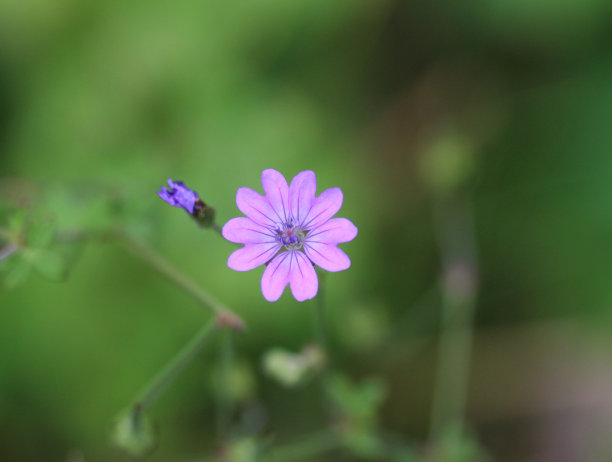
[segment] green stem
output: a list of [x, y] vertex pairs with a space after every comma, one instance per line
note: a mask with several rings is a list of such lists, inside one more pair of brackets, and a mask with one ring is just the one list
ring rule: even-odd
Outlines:
[[213, 223], [211, 226], [211, 229], [215, 231], [217, 233], [222, 236], [222, 229], [217, 223]]
[[221, 347], [219, 351], [220, 367], [219, 383], [217, 393], [217, 429], [220, 436], [226, 436], [230, 426], [232, 411], [232, 395], [231, 384], [233, 364], [233, 331], [227, 330], [221, 338]]
[[217, 300], [210, 294], [172, 265], [169, 261], [149, 247], [130, 238], [124, 237], [123, 240], [124, 246], [132, 253], [147, 263], [162, 275], [205, 307], [210, 310], [216, 315], [223, 315], [225, 324], [229, 325], [237, 330], [244, 327], [244, 322], [240, 317], [227, 307]]
[[215, 315], [214, 319], [205, 325], [196, 335], [162, 371], [143, 389], [134, 402], [134, 406], [140, 409], [146, 409], [168, 385], [184, 368], [204, 345], [215, 330], [226, 327], [236, 330], [244, 330], [245, 325], [242, 319], [227, 307], [219, 302], [207, 292], [173, 266], [168, 260], [147, 246], [126, 236], [122, 236], [121, 242], [130, 252], [148, 264], [178, 287], [191, 296]]
[[172, 381], [190, 363], [193, 358], [205, 345], [216, 330], [216, 325], [215, 320], [211, 320], [206, 325], [202, 327], [192, 339], [141, 391], [137, 396], [133, 403], [132, 407], [142, 410], [149, 408]]
[[463, 431], [468, 388], [473, 331], [473, 321], [475, 309], [477, 285], [477, 259], [475, 241], [470, 210], [466, 202], [460, 200], [450, 203], [438, 203], [436, 222], [439, 249], [442, 259], [442, 323], [439, 341], [437, 366], [430, 423], [431, 436], [436, 437], [452, 424], [460, 435]]
[[314, 323], [315, 337], [317, 343], [327, 357], [329, 355], [327, 337], [327, 325], [325, 292], [326, 273], [320, 270], [319, 275], [319, 287], [315, 302], [316, 302]]

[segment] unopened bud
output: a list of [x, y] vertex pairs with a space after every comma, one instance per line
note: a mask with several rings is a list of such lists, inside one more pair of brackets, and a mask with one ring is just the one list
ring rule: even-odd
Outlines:
[[204, 202], [196, 192], [186, 186], [183, 182], [179, 181], [175, 182], [169, 178], [167, 188], [163, 187], [158, 191], [158, 195], [167, 203], [172, 206], [182, 208], [194, 218], [194, 219], [201, 227], [208, 228], [214, 226], [215, 213], [215, 209]]

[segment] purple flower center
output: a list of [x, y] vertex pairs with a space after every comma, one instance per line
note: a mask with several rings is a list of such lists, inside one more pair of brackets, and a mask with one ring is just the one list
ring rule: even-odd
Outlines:
[[277, 240], [288, 250], [302, 249], [304, 238], [304, 232], [301, 228], [293, 226], [291, 223], [283, 223], [281, 228], [277, 228]]

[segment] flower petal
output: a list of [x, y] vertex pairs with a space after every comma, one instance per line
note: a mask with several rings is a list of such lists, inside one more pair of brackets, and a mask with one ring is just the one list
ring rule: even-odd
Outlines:
[[351, 264], [349, 257], [335, 245], [316, 242], [313, 243], [307, 242], [304, 246], [306, 254], [311, 261], [322, 268], [327, 271], [333, 272], [345, 270], [349, 268]]
[[330, 244], [337, 244], [351, 241], [356, 237], [358, 230], [356, 226], [349, 220], [345, 218], [333, 218], [309, 232], [306, 238], [306, 242], [318, 242]]
[[238, 217], [230, 220], [223, 226], [222, 233], [224, 238], [231, 242], [245, 244], [265, 243], [266, 242], [272, 243], [276, 242], [274, 233], [270, 229], [256, 223], [248, 217]]
[[242, 187], [238, 189], [236, 197], [236, 203], [239, 210], [256, 223], [271, 228], [276, 228], [276, 220], [274, 211], [264, 196], [249, 188], [245, 187]]
[[304, 220], [307, 216], [315, 199], [316, 185], [316, 178], [314, 172], [310, 171], [303, 171], [294, 177], [289, 187], [289, 204], [290, 212], [295, 224], [301, 225]]
[[343, 195], [341, 189], [336, 187], [323, 191], [315, 200], [306, 219], [303, 227], [307, 230], [312, 230], [324, 223], [336, 214], [342, 205], [343, 199]]
[[272, 169], [267, 169], [262, 172], [261, 181], [267, 199], [272, 208], [275, 212], [275, 216], [280, 222], [285, 223], [289, 220], [288, 185], [283, 175], [277, 171]]
[[296, 300], [300, 302], [310, 299], [316, 296], [318, 289], [318, 280], [316, 272], [310, 260], [301, 251], [291, 251], [291, 259], [289, 275], [289, 279], [291, 291]]
[[291, 258], [289, 258], [290, 252], [283, 252], [274, 258], [267, 266], [263, 274], [261, 281], [261, 288], [263, 296], [267, 301], [274, 302], [278, 300], [289, 282], [289, 274]]
[[271, 260], [280, 248], [280, 245], [275, 243], [261, 243], [259, 244], [248, 244], [232, 253], [228, 258], [227, 265], [232, 269], [238, 271], [248, 271], [257, 267]]

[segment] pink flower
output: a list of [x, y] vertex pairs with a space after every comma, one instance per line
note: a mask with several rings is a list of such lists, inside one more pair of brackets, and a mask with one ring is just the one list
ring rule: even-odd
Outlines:
[[327, 189], [316, 198], [316, 179], [313, 171], [304, 171], [295, 176], [289, 186], [282, 174], [272, 169], [262, 171], [262, 183], [265, 197], [250, 188], [243, 187], [238, 189], [236, 199], [237, 207], [247, 216], [230, 219], [223, 228], [223, 235], [227, 240], [245, 245], [230, 255], [227, 263], [230, 268], [237, 271], [247, 271], [266, 264], [261, 283], [262, 292], [265, 299], [272, 302], [278, 300], [289, 283], [295, 300], [302, 301], [315, 297], [318, 290], [318, 281], [314, 265], [333, 272], [348, 269], [351, 263], [349, 257], [336, 245], [355, 239], [358, 228], [346, 218], [332, 218], [342, 206], [343, 192], [338, 188]]

